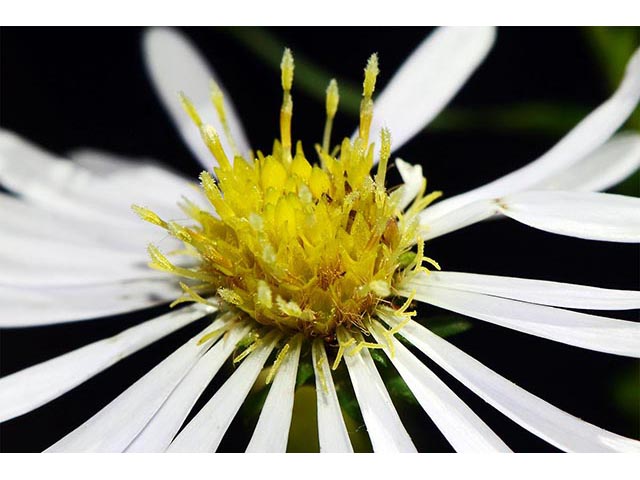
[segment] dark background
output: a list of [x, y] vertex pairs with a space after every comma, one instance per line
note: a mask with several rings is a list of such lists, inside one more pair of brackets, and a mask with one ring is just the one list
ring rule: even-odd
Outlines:
[[[149, 157], [195, 178], [200, 169], [172, 127], [146, 79], [140, 50], [141, 30], [93, 28], [3, 29], [0, 34], [0, 124], [59, 154], [76, 147], [87, 146], [133, 156]], [[538, 157], [560, 138], [561, 132], [493, 127], [500, 122], [494, 108], [525, 101], [578, 105], [587, 111], [605, 100], [611, 91], [581, 29], [506, 28], [499, 31], [497, 43], [487, 59], [452, 104], [452, 110], [461, 109], [476, 116], [462, 128], [436, 124], [396, 153], [407, 161], [423, 163], [431, 189], [442, 189], [448, 197], [493, 179]], [[473, 329], [451, 338], [452, 342], [502, 375], [557, 406], [596, 425], [627, 436], [639, 437], [638, 403], [620, 401], [622, 382], [639, 388], [637, 361], [562, 345], [473, 320]], [[428, 243], [428, 255], [438, 260], [444, 269], [572, 282], [612, 288], [638, 289], [640, 253], [636, 245], [595, 242], [550, 235], [507, 220], [476, 225]], [[0, 451], [40, 451], [82, 423], [202, 327], [198, 323], [131, 356], [52, 403], [0, 425]], [[278, 131], [278, 112], [281, 99], [279, 73], [238, 39], [238, 32], [212, 28], [186, 31], [213, 65], [232, 96], [254, 148], [269, 149]], [[338, 78], [358, 84], [367, 56], [378, 51], [382, 70], [377, 91], [430, 29], [404, 28], [285, 28], [269, 32], [297, 54], [309, 58]], [[0, 331], [0, 368], [2, 376], [120, 331], [166, 310], [158, 308], [126, 315], [48, 327]], [[516, 451], [555, 451], [490, 407], [444, 373], [441, 377]], [[324, 105], [294, 85], [294, 136], [309, 145], [320, 140], [324, 123]], [[407, 427], [421, 450], [450, 450], [445, 440], [419, 409], [408, 409], [420, 419]], [[242, 451], [249, 435], [238, 421], [233, 424], [221, 447]], [[339, 111], [333, 135], [349, 135], [356, 123], [355, 117]], [[638, 319], [637, 312], [615, 312], [617, 318]], [[542, 111], [543, 120], [553, 123], [559, 119]], [[421, 312], [426, 319], [437, 309], [425, 308]]]

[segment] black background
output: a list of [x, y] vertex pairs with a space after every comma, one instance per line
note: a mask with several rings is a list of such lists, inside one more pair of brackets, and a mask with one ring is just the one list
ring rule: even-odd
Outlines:
[[[141, 29], [70, 28], [30, 29], [4, 28], [1, 33], [1, 90], [0, 121], [3, 128], [13, 130], [58, 154], [83, 145], [128, 155], [150, 157], [194, 178], [201, 170], [173, 129], [146, 78], [140, 50]], [[638, 437], [637, 416], [629, 416], [613, 403], [613, 388], [620, 375], [639, 374], [637, 361], [574, 348], [475, 321], [473, 329], [450, 340], [487, 365], [528, 390], [583, 419], [626, 436]], [[586, 241], [547, 234], [508, 220], [479, 224], [429, 243], [429, 255], [439, 261], [444, 269], [554, 280], [614, 288], [638, 289], [640, 256], [637, 246]], [[500, 29], [494, 50], [452, 104], [479, 109], [524, 100], [572, 102], [594, 108], [610, 94], [581, 31], [577, 29]], [[425, 132], [397, 152], [405, 160], [423, 164], [432, 189], [441, 189], [449, 196], [489, 181], [534, 159], [555, 143], [560, 136], [526, 133], [488, 133], [479, 125], [461, 133]], [[79, 425], [202, 327], [196, 324], [137, 353], [51, 403], [0, 426], [0, 451], [40, 451]], [[269, 149], [278, 131], [279, 73], [259, 60], [224, 30], [212, 28], [186, 31], [215, 68], [230, 93], [254, 148]], [[358, 82], [367, 57], [377, 50], [382, 65], [379, 89], [430, 29], [404, 28], [286, 28], [273, 31], [294, 51], [311, 58], [338, 77]], [[166, 310], [160, 308], [98, 320], [38, 328], [0, 331], [0, 365], [2, 376], [112, 334]], [[554, 451], [551, 447], [514, 424], [444, 374], [444, 378], [513, 449], [521, 451]], [[294, 136], [309, 145], [321, 139], [325, 107], [294, 87]], [[408, 427], [421, 450], [450, 450], [447, 444], [426, 417]], [[233, 424], [221, 447], [231, 450], [242, 450], [248, 437]], [[338, 114], [334, 132], [348, 136], [355, 125], [354, 117]], [[615, 312], [617, 318], [637, 319], [637, 313]], [[421, 312], [426, 316], [436, 310], [427, 308]]]

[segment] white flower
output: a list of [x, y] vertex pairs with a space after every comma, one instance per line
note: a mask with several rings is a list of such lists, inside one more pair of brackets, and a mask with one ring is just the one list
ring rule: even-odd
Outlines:
[[[190, 182], [153, 164], [134, 165], [89, 152], [68, 160], [58, 159], [4, 130], [0, 135], [0, 183], [20, 196], [1, 194], [2, 247], [12, 255], [0, 258], [0, 327], [24, 327], [106, 316], [173, 300], [180, 294], [173, 276], [146, 269], [144, 247], [157, 232], [128, 214], [130, 204], [148, 204], [163, 218], [183, 217], [174, 200], [197, 195]], [[271, 354], [281, 344], [272, 385], [247, 451], [285, 451], [292, 410], [295, 380], [303, 342], [297, 334], [283, 338], [279, 328], [264, 329], [262, 338], [250, 346], [236, 371], [189, 423], [177, 433], [201, 393], [255, 325], [235, 308], [223, 309], [223, 304], [239, 304], [238, 293], [221, 287], [218, 292], [225, 302], [213, 300], [181, 307], [118, 334], [0, 379], [0, 422], [24, 414], [60, 396], [125, 357], [192, 322], [218, 311], [214, 323], [171, 355], [86, 422], [47, 450], [57, 451], [214, 451]], [[639, 103], [640, 93], [640, 52], [634, 53], [618, 90], [543, 156], [524, 167], [482, 187], [406, 215], [418, 219], [425, 241], [495, 216], [504, 216], [548, 232], [595, 240], [618, 242], [640, 242], [640, 200], [601, 192], [631, 174], [640, 165], [640, 134], [614, 134]], [[402, 343], [388, 333], [399, 331], [406, 340], [504, 415], [554, 446], [567, 451], [640, 451], [640, 443], [584, 422], [520, 388], [408, 317], [405, 308], [375, 308], [364, 329], [381, 346], [425, 411], [457, 451], [509, 451], [509, 447]], [[397, 294], [515, 330], [586, 349], [633, 357], [640, 357], [640, 324], [567, 310], [623, 310], [640, 308], [640, 293], [544, 281], [445, 271], [423, 272], [417, 266], [394, 285], [377, 278], [366, 285], [378, 300], [388, 296], [392, 286]], [[494, 40], [493, 28], [444, 28], [436, 30], [409, 58], [376, 101], [371, 132], [387, 127], [394, 135], [393, 149], [399, 148], [440, 112], [486, 55]], [[182, 109], [176, 91], [185, 91], [200, 114], [219, 132], [229, 131], [209, 143], [220, 142], [224, 151], [248, 155], [250, 147], [234, 108], [227, 104], [225, 124], [215, 112], [209, 98], [209, 81], [216, 78], [184, 38], [171, 30], [151, 30], [145, 39], [147, 61], [158, 91], [185, 141], [208, 170], [212, 163], [211, 152]], [[362, 341], [356, 332], [334, 330], [358, 401], [375, 452], [416, 450], [402, 424], [367, 348], [353, 348]], [[324, 343], [310, 341], [315, 374], [321, 451], [352, 451], [341, 412]], [[402, 210], [423, 195], [422, 169], [396, 160], [404, 185], [396, 199]], [[269, 285], [257, 282], [256, 300], [291, 317], [305, 319], [300, 303], [272, 297]], [[151, 249], [156, 266], [171, 270], [161, 253]], [[145, 209], [146, 218], [162, 224]], [[384, 148], [375, 151], [386, 162]], [[162, 247], [171, 250], [170, 239]]]

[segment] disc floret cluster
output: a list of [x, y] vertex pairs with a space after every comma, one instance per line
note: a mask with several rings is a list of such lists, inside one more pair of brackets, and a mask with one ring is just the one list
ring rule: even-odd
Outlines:
[[[170, 260], [153, 245], [149, 247], [151, 267], [187, 278], [189, 283], [181, 283], [186, 295], [177, 300], [214, 301], [256, 321], [284, 332], [335, 341], [338, 331], [367, 332], [370, 319], [379, 308], [391, 308], [397, 285], [408, 276], [424, 269], [425, 260], [438, 268], [434, 261], [424, 256], [417, 214], [441, 193], [435, 192], [425, 196], [426, 180], [408, 208], [401, 206], [405, 185], [389, 191], [385, 183], [391, 148], [391, 133], [384, 129], [380, 132], [378, 150], [370, 139], [373, 110], [372, 97], [379, 69], [377, 55], [371, 56], [365, 69], [358, 133], [331, 148], [331, 131], [339, 100], [338, 84], [333, 79], [327, 88], [326, 107], [327, 116], [322, 143], [314, 146], [314, 161], [310, 161], [300, 141], [293, 147], [291, 139], [293, 104], [291, 93], [294, 69], [293, 56], [286, 49], [281, 65], [283, 98], [280, 114], [280, 139], [275, 140], [270, 154], [258, 152], [247, 159], [238, 152], [227, 152], [223, 149], [218, 132], [204, 122], [186, 96], [182, 96], [183, 106], [201, 132], [203, 139], [217, 162], [212, 174], [205, 171], [200, 176], [201, 188], [214, 210], [204, 209], [186, 200], [180, 205], [191, 220], [190, 225], [162, 219], [147, 208], [133, 206], [142, 218], [165, 229], [185, 245], [185, 251], [194, 261], [185, 265]], [[213, 85], [212, 98], [229, 144], [236, 148], [228, 126], [221, 90]], [[371, 175], [375, 155], [379, 161], [376, 173]]]

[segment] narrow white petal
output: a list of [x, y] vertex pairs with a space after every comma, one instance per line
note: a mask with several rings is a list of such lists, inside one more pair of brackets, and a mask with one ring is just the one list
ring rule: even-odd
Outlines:
[[225, 433], [246, 397], [279, 338], [278, 334], [274, 332], [265, 337], [261, 345], [244, 360], [240, 366], [202, 409], [186, 426], [173, 441], [168, 448], [167, 452], [212, 452], [216, 450]]
[[542, 182], [531, 187], [532, 190], [544, 190], [548, 189], [559, 190], [588, 191], [603, 191], [618, 184], [640, 168], [640, 134], [626, 132], [617, 135], [580, 161], [570, 166], [566, 169], [553, 175]]
[[[69, 217], [59, 212], [51, 211], [4, 193], [0, 192], [0, 223], [3, 227], [3, 235], [12, 233], [24, 237], [34, 237], [41, 239], [62, 241], [69, 245], [96, 246], [106, 250], [137, 252], [144, 251], [144, 247], [154, 236], [154, 229], [142, 232], [131, 232], [127, 225], [120, 225], [104, 224], [99, 221]], [[157, 234], [154, 238], [161, 239]], [[155, 233], [159, 231], [156, 226]]]
[[495, 201], [482, 199], [465, 205], [442, 216], [432, 215], [432, 209], [435, 207], [429, 207], [422, 212], [419, 217], [422, 230], [422, 236], [426, 241], [463, 228], [487, 219], [495, 215], [498, 211], [498, 207]]
[[293, 410], [295, 387], [298, 365], [302, 342], [298, 339], [293, 341], [292, 349], [286, 355], [275, 376], [251, 439], [245, 452], [254, 453], [286, 453], [289, 431]]
[[142, 431], [127, 448], [126, 452], [164, 452], [171, 442], [199, 397], [227, 359], [233, 352], [237, 344], [250, 330], [248, 326], [238, 325], [233, 327], [225, 337], [219, 341], [201, 358], [180, 383]]
[[[6, 252], [0, 252], [0, 282], [3, 286], [24, 287], [56, 287], [92, 285], [143, 280], [158, 280], [166, 277], [165, 273], [153, 270], [143, 263], [137, 264], [116, 263], [112, 264], [104, 263], [93, 266], [90, 262], [93, 257], [47, 257], [40, 263], [35, 263], [28, 261], [30, 257], [14, 258]], [[5, 241], [8, 237], [2, 237]], [[37, 258], [38, 254], [32, 257]], [[79, 253], [83, 249], [78, 249]], [[47, 252], [38, 252], [44, 254]]]
[[442, 368], [492, 406], [521, 426], [558, 448], [566, 451], [585, 452], [630, 451], [640, 452], [640, 442], [612, 433], [581, 420], [559, 409], [521, 388], [488, 368], [470, 356], [415, 322], [412, 321], [402, 329], [402, 335], [416, 347], [428, 356]]
[[438, 203], [430, 208], [432, 219], [444, 216], [452, 211], [478, 199], [496, 198], [512, 193], [529, 189], [552, 178], [582, 160], [590, 161], [588, 155], [607, 141], [626, 120], [636, 107], [640, 98], [640, 48], [634, 54], [628, 62], [624, 78], [614, 94], [586, 117], [553, 147], [542, 156], [529, 164], [488, 184]]
[[164, 280], [147, 280], [97, 285], [79, 285], [71, 287], [43, 288], [22, 288], [0, 285], [0, 328], [25, 327], [69, 322], [96, 318], [128, 312], [168, 302], [180, 296], [181, 291], [172, 279]]
[[191, 306], [161, 316], [126, 330], [112, 337], [98, 341], [60, 356], [9, 375], [0, 379], [0, 421], [4, 421], [30, 411], [58, 397], [124, 358], [184, 326], [203, 317], [213, 309], [200, 306]]
[[363, 349], [356, 353], [347, 351], [344, 357], [352, 385], [375, 453], [404, 452], [413, 452], [417, 451], [401, 421], [367, 348]]
[[460, 89], [486, 56], [495, 40], [495, 29], [491, 27], [443, 27], [437, 29], [423, 41], [406, 60], [375, 101], [373, 119], [370, 132], [377, 144], [381, 128], [385, 127], [390, 130], [392, 137], [392, 150], [398, 149], [435, 118]]
[[113, 188], [117, 188], [121, 192], [126, 195], [128, 202], [146, 206], [150, 208], [164, 219], [169, 220], [184, 219], [186, 214], [179, 208], [178, 203], [184, 197], [197, 203], [207, 204], [198, 183], [195, 179], [188, 179], [172, 171], [153, 160], [132, 158], [120, 156], [107, 152], [90, 149], [81, 149], [69, 153], [69, 157], [80, 166], [99, 176]]
[[[387, 355], [420, 404], [433, 421], [457, 452], [510, 452], [509, 448], [465, 403], [403, 345], [396, 339], [391, 337], [393, 351]], [[377, 342], [386, 345], [389, 340], [374, 328], [372, 332]]]
[[220, 329], [226, 322], [225, 318], [217, 320], [169, 356], [87, 421], [47, 449], [46, 452], [122, 452], [144, 428], [168, 397], [197, 361], [206, 351], [213, 339], [202, 345], [197, 344], [202, 336]]
[[246, 156], [250, 149], [239, 118], [223, 85], [188, 39], [176, 30], [163, 28], [155, 28], [147, 31], [144, 40], [144, 49], [146, 65], [155, 88], [182, 137], [203, 166], [210, 171], [216, 161], [205, 145], [197, 128], [183, 109], [179, 97], [179, 92], [186, 94], [196, 107], [204, 122], [212, 125], [218, 132], [224, 149], [229, 157], [233, 158], [233, 151], [224, 134], [223, 129], [210, 99], [211, 80], [215, 81], [224, 93], [227, 118], [232, 135], [240, 153]]
[[475, 293], [448, 289], [427, 285], [413, 285], [412, 289], [405, 289], [403, 294], [408, 295], [415, 290], [417, 300], [468, 316], [526, 333], [567, 344], [597, 351], [633, 357], [640, 357], [640, 323], [592, 315]]
[[424, 274], [416, 276], [404, 285], [407, 290], [431, 286], [484, 294], [543, 305], [590, 310], [624, 310], [640, 308], [640, 292], [636, 291], [607, 289], [587, 286], [540, 280], [446, 271], [434, 271], [428, 275]]
[[399, 209], [405, 209], [414, 199], [422, 187], [424, 179], [422, 168], [420, 164], [413, 165], [398, 158], [395, 162], [404, 184], [400, 187], [403, 189], [401, 199], [399, 205]]
[[132, 197], [80, 166], [70, 161], [58, 158], [11, 132], [0, 129], [0, 183], [10, 190], [18, 193], [28, 201], [46, 210], [60, 212], [70, 217], [117, 226], [126, 226], [133, 235], [150, 229], [145, 225], [131, 212]]
[[626, 196], [602, 193], [551, 191], [528, 191], [504, 197], [498, 201], [500, 212], [509, 217], [532, 227], [553, 233], [586, 239], [628, 243], [640, 243], [640, 199]]
[[313, 342], [312, 351], [312, 359], [314, 368], [317, 402], [319, 442], [321, 453], [352, 453], [353, 450], [342, 414], [325, 349], [322, 340], [318, 339]]

